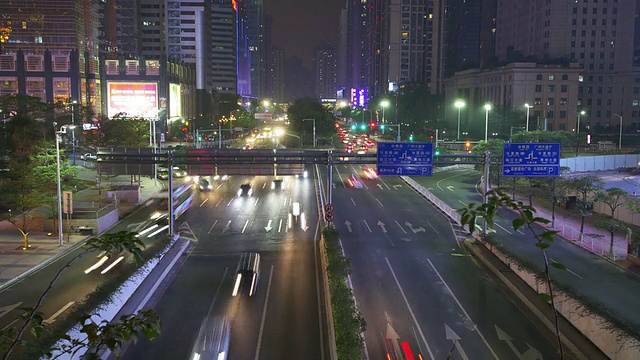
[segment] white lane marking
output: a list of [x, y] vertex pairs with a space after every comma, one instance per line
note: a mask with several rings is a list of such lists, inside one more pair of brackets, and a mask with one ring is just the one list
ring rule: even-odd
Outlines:
[[512, 232], [511, 232], [496, 222], [495, 225], [511, 235], [512, 235]]
[[441, 182], [451, 179], [458, 176], [465, 175], [466, 173], [467, 172], [464, 172], [445, 178], [442, 179], [437, 182], [437, 187], [442, 191], [444, 190], [440, 185]]
[[342, 180], [342, 175], [341, 175], [339, 170], [337, 166], [332, 167], [335, 169], [338, 174], [338, 178], [339, 178], [344, 188], [346, 188], [346, 186], [343, 179]]
[[[567, 268], [566, 270], [573, 275], [581, 279], [583, 279], [582, 277], [574, 272]], [[554, 263], [558, 263], [557, 261], [549, 257], [549, 260]]]
[[220, 199], [215, 205], [215, 207], [219, 207], [218, 206], [222, 201], [222, 199]]
[[241, 232], [244, 233], [246, 229], [249, 222], [249, 220], [246, 220], [246, 221]]
[[256, 198], [254, 202], [254, 206], [256, 206], [259, 200], [259, 198]]
[[462, 311], [466, 318], [474, 324], [474, 328], [486, 346], [491, 352], [495, 359], [499, 359], [498, 357], [481, 332], [477, 325], [472, 319], [462, 305], [448, 285], [444, 280], [431, 261], [427, 259], [430, 265], [442, 283], [446, 288]]
[[9, 328], [20, 319], [15, 319], [7, 325], [3, 328], [2, 327], [2, 331], [3, 331]]
[[469, 205], [461, 200], [457, 200], [465, 206], [467, 206]]
[[407, 232], [401, 225], [398, 221], [395, 221], [395, 222], [406, 235], [407, 233]]
[[523, 235], [525, 235], [525, 233], [520, 230], [517, 230], [517, 232]]
[[391, 190], [391, 188], [380, 178], [377, 179], [386, 186], [388, 190]]
[[215, 221], [211, 227], [208, 232], [209, 235], [217, 223], [218, 221], [219, 220], [215, 220]]
[[215, 293], [213, 299], [211, 303], [208, 311], [207, 316], [210, 316], [211, 314], [218, 295], [221, 289], [221, 287], [223, 283], [228, 271], [228, 267], [225, 267], [225, 270]]
[[48, 324], [52, 324], [58, 316], [59, 316], [70, 307], [75, 303], [75, 301], [71, 301], [68, 303], [50, 317], [47, 319], [43, 321], [43, 323]]
[[372, 230], [371, 229], [366, 221], [367, 220], [363, 220], [363, 221], [365, 225], [371, 234]]
[[285, 197], [283, 202], [283, 206], [286, 206], [287, 204], [287, 197]]
[[259, 358], [262, 339], [264, 328], [269, 297], [270, 290], [274, 268], [272, 264], [271, 267], [270, 273], [267, 290], [266, 297], [263, 309], [263, 313], [259, 330], [258, 341], [255, 355], [254, 360], [258, 360]]
[[428, 221], [426, 221], [429, 226], [438, 234], [440, 234], [434, 226]]
[[205, 200], [198, 206], [202, 207], [209, 199], [210, 198], [205, 198]]
[[414, 314], [405, 294], [390, 263], [386, 256], [385, 259], [391, 272], [394, 279], [409, 311], [414, 322], [427, 349], [429, 355], [432, 360], [435, 360], [435, 358], [428, 343], [418, 322]]
[[283, 219], [280, 219], [279, 225], [278, 228], [278, 232], [281, 232], [282, 225], [283, 223]]
[[222, 184], [219, 184], [216, 188], [217, 191], [221, 186], [222, 188]]
[[356, 205], [356, 204], [353, 198], [351, 198], [351, 202], [352, 202], [355, 207]]
[[385, 207], [384, 206], [377, 198], [375, 200], [379, 203], [381, 207]]
[[266, 186], [266, 182], [264, 183], [263, 184], [262, 188], [264, 189]]
[[234, 199], [233, 196], [228, 203], [227, 206], [228, 208], [230, 206]]

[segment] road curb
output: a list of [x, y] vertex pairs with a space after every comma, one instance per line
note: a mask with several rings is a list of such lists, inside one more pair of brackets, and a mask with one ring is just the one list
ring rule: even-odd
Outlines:
[[[511, 267], [495, 256], [487, 246], [486, 242], [475, 236], [475, 240], [481, 245], [477, 245], [469, 241], [465, 241], [463, 244], [471, 253], [476, 258], [500, 280], [519, 300], [539, 320], [555, 335], [555, 326], [553, 322], [553, 312], [551, 307], [540, 299], [537, 293], [516, 274], [511, 269]], [[562, 331], [560, 333], [563, 345], [576, 355], [581, 359], [589, 359], [593, 360], [602, 359], [609, 359], [578, 330], [559, 313], [559, 319]], [[584, 350], [589, 350], [588, 357]]]

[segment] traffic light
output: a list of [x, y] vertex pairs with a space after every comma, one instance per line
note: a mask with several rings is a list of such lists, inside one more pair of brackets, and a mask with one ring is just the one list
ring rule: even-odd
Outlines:
[[414, 137], [414, 136], [415, 135], [411, 134], [408, 139], [410, 140], [408, 141], [413, 141]]
[[386, 126], [384, 124], [380, 124], [380, 126], [379, 126], [381, 130], [384, 130]]
[[187, 132], [188, 130], [188, 128], [187, 127], [183, 127], [181, 130], [183, 131], [181, 132]]
[[374, 128], [376, 125], [376, 123], [374, 122], [372, 122], [369, 124], [371, 128]]
[[202, 136], [200, 135], [198, 135], [198, 142], [202, 142]]
[[440, 155], [440, 151], [441, 150], [437, 149], [435, 151], [435, 156], [439, 156]]
[[354, 124], [353, 123], [350, 127], [351, 130], [354, 131], [356, 130], [356, 125]]
[[366, 125], [365, 124], [361, 124], [360, 127], [361, 130], [366, 130]]

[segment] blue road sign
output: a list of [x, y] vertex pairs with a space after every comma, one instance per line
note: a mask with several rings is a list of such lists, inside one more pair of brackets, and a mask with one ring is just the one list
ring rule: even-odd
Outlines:
[[557, 177], [560, 173], [560, 143], [505, 143], [503, 150], [503, 176], [510, 177]]
[[432, 176], [433, 152], [433, 143], [411, 143], [389, 142], [378, 142], [377, 147], [377, 168], [379, 176]]

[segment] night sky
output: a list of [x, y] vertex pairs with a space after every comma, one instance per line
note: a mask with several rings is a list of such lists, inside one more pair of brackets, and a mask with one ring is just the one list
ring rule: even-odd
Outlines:
[[328, 42], [338, 47], [338, 31], [340, 12], [347, 0], [264, 0], [265, 14], [271, 14], [273, 18], [272, 39], [273, 44], [284, 49], [286, 58], [297, 56], [302, 60], [304, 65], [311, 69], [314, 48], [322, 42]]

